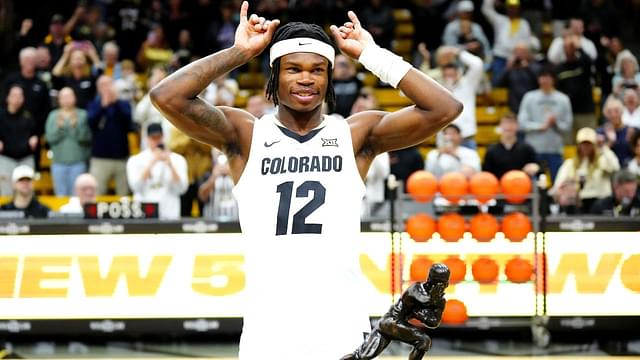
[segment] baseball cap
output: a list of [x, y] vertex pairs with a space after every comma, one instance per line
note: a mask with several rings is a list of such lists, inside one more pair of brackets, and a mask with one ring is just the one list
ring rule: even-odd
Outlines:
[[14, 183], [21, 179], [26, 178], [33, 180], [35, 176], [34, 170], [30, 167], [26, 165], [20, 165], [15, 168], [14, 169], [12, 173], [12, 180]]
[[509, 6], [516, 6], [516, 7], [520, 6], [520, 0], [507, 0], [506, 5]]
[[164, 134], [163, 133], [163, 131], [162, 126], [158, 123], [152, 123], [147, 126], [147, 136], [160, 135]]
[[59, 14], [54, 14], [51, 19], [51, 24], [64, 24], [64, 19], [63, 15]]
[[595, 130], [591, 128], [587, 127], [585, 127], [580, 129], [577, 133], [576, 137], [576, 141], [578, 144], [584, 142], [589, 142], [593, 144], [597, 144], [597, 134]]
[[457, 10], [459, 12], [473, 12], [474, 10], [474, 5], [472, 1], [468, 0], [463, 0], [458, 3]]

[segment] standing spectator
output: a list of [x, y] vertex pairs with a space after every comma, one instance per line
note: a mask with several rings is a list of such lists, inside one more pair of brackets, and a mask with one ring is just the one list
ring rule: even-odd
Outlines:
[[523, 41], [529, 43], [532, 48], [539, 49], [539, 42], [536, 37], [532, 34], [529, 23], [519, 15], [519, 10], [520, 4], [519, 0], [506, 0], [506, 16], [497, 12], [494, 7], [494, 0], [483, 0], [482, 11], [485, 16], [494, 29], [494, 35], [492, 73], [493, 80], [495, 84], [502, 74], [506, 66], [507, 60], [511, 54], [516, 44]]
[[548, 69], [543, 69], [538, 75], [539, 89], [530, 91], [525, 94], [521, 103], [518, 118], [519, 127], [525, 133], [525, 141], [533, 147], [536, 152], [538, 163], [547, 165], [553, 182], [563, 160], [563, 135], [571, 130], [572, 122], [572, 113], [570, 99], [564, 94], [555, 89], [553, 73]]
[[235, 97], [239, 91], [239, 87], [238, 82], [234, 79], [229, 77], [229, 74], [225, 74], [211, 82], [204, 92], [203, 97], [206, 100], [210, 103], [217, 106], [221, 105], [228, 106], [233, 106], [235, 101]]
[[628, 164], [627, 169], [631, 172], [637, 177], [638, 181], [640, 181], [640, 132], [636, 132], [631, 140], [631, 145], [633, 149], [634, 156]]
[[597, 200], [591, 208], [591, 213], [616, 217], [621, 215], [632, 216], [636, 216], [640, 215], [640, 194], [638, 191], [638, 180], [636, 175], [627, 170], [620, 170], [613, 175], [612, 180], [613, 194], [604, 198]]
[[612, 83], [615, 72], [615, 65], [617, 57], [624, 49], [624, 45], [619, 37], [602, 37], [600, 40], [599, 56], [596, 62], [596, 67], [597, 83], [601, 89], [601, 98], [603, 102], [612, 92]]
[[573, 184], [576, 192], [577, 207], [579, 212], [588, 212], [594, 202], [598, 199], [606, 197], [611, 194], [611, 175], [620, 169], [620, 165], [617, 158], [613, 152], [606, 146], [598, 147], [597, 142], [597, 135], [595, 130], [586, 127], [579, 130], [576, 137], [577, 149], [577, 153], [575, 157], [565, 160], [559, 170], [550, 193], [555, 196], [559, 193], [559, 189], [569, 183]]
[[595, 43], [596, 43], [603, 37], [621, 36], [620, 28], [618, 24], [620, 21], [620, 17], [615, 10], [613, 3], [613, 1], [597, 0], [585, 0], [581, 2], [580, 17], [584, 20], [585, 26], [585, 35]]
[[72, 194], [73, 185], [77, 176], [87, 171], [87, 163], [89, 159], [91, 146], [91, 132], [88, 124], [86, 111], [76, 107], [75, 94], [71, 88], [65, 87], [59, 91], [58, 100], [60, 108], [52, 111], [49, 115], [46, 125], [46, 138], [51, 147], [53, 158], [51, 169], [54, 185], [55, 196], [68, 196]]
[[188, 186], [187, 162], [181, 155], [165, 150], [162, 128], [160, 124], [150, 124], [146, 130], [148, 148], [130, 158], [127, 162], [127, 176], [129, 185], [133, 191], [134, 201], [158, 203], [158, 211], [160, 219], [180, 219], [180, 195], [186, 191]]
[[450, 124], [443, 131], [442, 141], [439, 141], [438, 148], [430, 151], [427, 155], [424, 168], [438, 178], [449, 172], [461, 172], [468, 177], [481, 170], [481, 161], [476, 151], [462, 146], [462, 139], [460, 130], [456, 125]]
[[52, 69], [51, 56], [48, 48], [42, 45], [41, 45], [36, 48], [36, 73], [38, 78], [44, 82], [49, 90], [52, 89], [52, 75], [51, 73]]
[[333, 77], [334, 89], [336, 96], [335, 112], [346, 118], [351, 114], [351, 109], [358, 96], [363, 85], [361, 81], [357, 77], [355, 63], [345, 55], [339, 54], [335, 58], [335, 65], [333, 71]]
[[103, 74], [111, 77], [115, 80], [121, 79], [122, 75], [122, 65], [119, 60], [120, 49], [115, 41], [108, 41], [103, 45], [102, 50], [102, 58]]
[[508, 91], [508, 104], [511, 111], [518, 114], [521, 100], [526, 93], [537, 88], [537, 74], [541, 69], [540, 65], [534, 60], [527, 43], [523, 42], [519, 42], [515, 46], [512, 54], [509, 58], [507, 62], [506, 68], [502, 75], [498, 81], [497, 86], [506, 87]]
[[361, 12], [362, 25], [367, 29], [376, 40], [376, 43], [380, 46], [386, 48], [391, 48], [391, 41], [394, 35], [395, 22], [393, 16], [393, 9], [389, 4], [380, 0], [369, 0], [367, 5]]
[[582, 19], [574, 17], [570, 19], [563, 35], [554, 38], [547, 52], [547, 59], [553, 64], [558, 65], [566, 62], [567, 60], [566, 54], [564, 48], [564, 44], [566, 36], [574, 36], [578, 38], [579, 44], [578, 48], [581, 48], [584, 52], [590, 58], [592, 62], [596, 61], [598, 54], [595, 44], [590, 40], [584, 36], [584, 23]]
[[12, 184], [10, 178], [12, 173], [17, 166], [22, 165], [26, 165], [33, 169], [35, 163], [34, 154], [38, 141], [35, 122], [28, 111], [24, 109], [24, 93], [21, 87], [15, 85], [10, 88], [6, 101], [7, 105], [5, 109], [0, 109], [0, 195], [8, 195], [12, 193]]
[[65, 46], [64, 53], [52, 71], [54, 86], [59, 89], [63, 87], [71, 87], [76, 95], [76, 103], [79, 108], [86, 109], [88, 105], [96, 95], [96, 78], [94, 70], [100, 68], [100, 61], [94, 46], [88, 41], [84, 41], [78, 42], [74, 41]]
[[624, 107], [618, 98], [610, 97], [605, 103], [603, 111], [606, 121], [603, 126], [597, 129], [599, 143], [607, 147], [614, 152], [622, 166], [625, 166], [629, 160], [633, 157], [633, 150], [630, 144], [630, 141], [636, 130], [625, 125], [622, 120], [622, 114]]
[[113, 83], [111, 78], [103, 75], [97, 80], [98, 96], [88, 105], [88, 118], [93, 137], [90, 164], [90, 172], [96, 179], [98, 183], [98, 195], [105, 195], [107, 191], [107, 186], [110, 179], [115, 178], [116, 194], [122, 196], [127, 195], [129, 191], [127, 183], [126, 170], [126, 160], [129, 155], [128, 133], [134, 129], [131, 117], [131, 109], [129, 103], [118, 99]]
[[[164, 135], [167, 142], [171, 141], [170, 137], [171, 131], [173, 127], [155, 107], [151, 102], [149, 93], [146, 93], [135, 107], [133, 118], [137, 126], [140, 130], [141, 135], [140, 146], [142, 151], [147, 148], [146, 139], [146, 128], [152, 123], [157, 123], [162, 124]], [[162, 66], [154, 66], [147, 81], [147, 88], [150, 89], [167, 76], [166, 70]]]
[[386, 181], [390, 174], [389, 154], [386, 152], [378, 155], [374, 158], [368, 171], [365, 183], [366, 187], [362, 210], [363, 211], [362, 215], [369, 218], [373, 217], [379, 211], [385, 200]]
[[230, 0], [223, 3], [220, 9], [220, 13], [221, 17], [212, 30], [212, 34], [215, 34], [215, 50], [221, 50], [232, 46], [235, 38], [235, 30], [239, 23], [234, 18], [235, 6]]
[[[424, 169], [424, 161], [416, 146], [404, 149], [392, 151], [389, 152], [390, 172], [395, 176], [397, 180], [405, 183], [409, 176], [416, 171]], [[406, 186], [403, 191], [406, 192]]]
[[247, 100], [246, 110], [257, 118], [261, 118], [265, 114], [274, 112], [273, 106], [268, 103], [267, 100], [263, 94], [258, 94], [250, 96]]
[[442, 44], [442, 36], [444, 29], [447, 24], [445, 17], [443, 15], [450, 3], [449, 1], [412, 1], [411, 18], [414, 27], [413, 44], [432, 52], [439, 48]]
[[68, 203], [61, 206], [59, 212], [65, 214], [84, 214], [84, 205], [90, 203], [95, 203], [96, 201], [97, 183], [95, 177], [88, 173], [84, 173], [76, 177], [74, 184], [74, 196], [70, 198]]
[[624, 50], [616, 57], [615, 68], [615, 74], [612, 80], [612, 92], [620, 98], [624, 89], [632, 89], [636, 91], [640, 91], [640, 73], [637, 58], [628, 50]]
[[164, 28], [159, 24], [155, 24], [148, 33], [147, 38], [140, 47], [136, 59], [138, 65], [143, 73], [145, 72], [153, 66], [157, 64], [165, 66], [169, 63], [173, 55], [173, 53], [165, 37]]
[[638, 91], [631, 89], [625, 89], [623, 93], [623, 99], [624, 109], [622, 117], [623, 124], [627, 126], [636, 128], [640, 129], [640, 104]]
[[11, 177], [14, 191], [12, 200], [10, 202], [0, 206], [0, 210], [22, 211], [25, 218], [47, 218], [49, 213], [50, 209], [39, 202], [36, 197], [33, 188], [33, 180], [35, 176], [34, 170], [27, 165], [18, 165], [13, 171]]
[[204, 203], [202, 214], [206, 218], [218, 221], [238, 221], [238, 212], [237, 203], [232, 191], [234, 184], [232, 180], [226, 155], [212, 149], [212, 155], [214, 159], [214, 164], [211, 172], [206, 181], [202, 182], [198, 190], [198, 197], [200, 201]]
[[506, 171], [514, 170], [522, 170], [531, 176], [535, 176], [541, 168], [537, 163], [535, 150], [528, 144], [519, 140], [517, 136], [518, 128], [517, 117], [513, 114], [506, 114], [501, 118], [499, 127], [500, 139], [498, 143], [490, 145], [485, 154], [483, 165], [483, 170], [493, 173], [499, 180]]
[[66, 44], [72, 41], [72, 40], [67, 31], [67, 27], [65, 25], [64, 17], [60, 14], [54, 14], [51, 19], [49, 27], [49, 32], [42, 43], [49, 48], [52, 60], [52, 63], [57, 63], [61, 57]]
[[474, 5], [472, 1], [468, 0], [463, 0], [458, 2], [457, 9], [458, 18], [448, 23], [444, 31], [442, 38], [442, 44], [444, 45], [460, 47], [483, 59], [486, 64], [491, 64], [492, 59], [491, 46], [481, 26], [472, 20]]
[[442, 79], [444, 87], [451, 91], [454, 97], [464, 104], [463, 112], [452, 122], [460, 129], [462, 139], [461, 145], [475, 150], [477, 146], [476, 144], [475, 137], [477, 130], [477, 126], [475, 110], [476, 106], [476, 93], [483, 74], [483, 64], [481, 59], [467, 51], [452, 47], [450, 51], [454, 53], [461, 64], [467, 67], [467, 71], [463, 73], [455, 64], [448, 64], [442, 67]]
[[135, 65], [133, 61], [127, 59], [122, 61], [121, 66], [121, 77], [113, 82], [116, 89], [118, 95], [118, 99], [123, 100], [129, 102], [132, 108], [135, 106], [136, 98], [139, 90], [138, 85], [137, 75], [135, 72]]

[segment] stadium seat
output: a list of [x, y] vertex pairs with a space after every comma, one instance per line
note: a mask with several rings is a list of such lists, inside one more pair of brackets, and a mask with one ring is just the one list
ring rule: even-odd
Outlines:
[[509, 108], [505, 106], [477, 106], [476, 109], [476, 119], [478, 124], [497, 124], [503, 115], [509, 112]]
[[378, 105], [388, 111], [391, 107], [398, 108], [404, 107], [412, 104], [412, 101], [402, 94], [397, 89], [385, 88], [374, 89], [374, 94], [378, 102]]
[[393, 12], [393, 16], [396, 23], [409, 22], [411, 21], [412, 17], [411, 12], [407, 9], [394, 9]]
[[411, 37], [414, 33], [415, 30], [413, 25], [410, 21], [406, 23], [400, 23], [396, 25], [394, 33], [396, 38], [407, 38]]
[[254, 72], [244, 73], [239, 74], [237, 79], [240, 89], [263, 89], [266, 82], [266, 78], [262, 73]]
[[34, 182], [34, 191], [39, 195], [48, 195], [53, 194], [53, 183], [51, 175], [48, 170], [39, 172], [37, 178]]
[[495, 143], [499, 140], [499, 136], [494, 125], [481, 125], [477, 127], [476, 142], [480, 145], [489, 145]]

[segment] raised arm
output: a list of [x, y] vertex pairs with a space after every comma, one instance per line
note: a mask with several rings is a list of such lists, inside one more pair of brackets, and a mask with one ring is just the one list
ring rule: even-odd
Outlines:
[[[432, 79], [403, 61], [400, 57], [378, 47], [369, 33], [361, 25], [355, 13], [349, 11], [348, 15], [351, 21], [340, 27], [332, 26], [331, 30], [341, 51], [351, 57], [359, 60], [367, 67], [378, 68], [371, 71], [383, 74], [383, 81], [393, 83], [415, 104], [392, 113], [382, 112], [364, 112], [352, 115], [348, 120], [351, 126], [355, 153], [367, 152], [372, 158], [379, 153], [411, 146], [422, 142], [457, 117], [462, 110], [462, 104], [453, 97], [451, 93]], [[386, 75], [390, 79], [384, 79]]]
[[187, 65], [163, 80], [151, 90], [150, 97], [153, 104], [179, 129], [188, 135], [200, 141], [215, 146], [231, 156], [241, 153], [248, 154], [253, 116], [241, 110], [222, 106], [215, 107], [200, 98], [199, 94], [215, 79], [246, 63], [252, 58], [258, 55], [267, 47], [280, 20], [268, 21], [254, 14], [247, 18], [248, 2], [244, 0], [240, 12], [240, 22], [236, 30], [234, 46], [223, 50]]

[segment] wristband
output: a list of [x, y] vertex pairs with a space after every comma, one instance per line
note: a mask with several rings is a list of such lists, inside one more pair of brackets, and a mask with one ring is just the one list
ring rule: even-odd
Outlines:
[[386, 49], [380, 47], [374, 44], [370, 44], [364, 48], [358, 60], [364, 67], [378, 77], [380, 80], [389, 84], [396, 88], [401, 80], [412, 67], [412, 65], [407, 62], [401, 57]]

